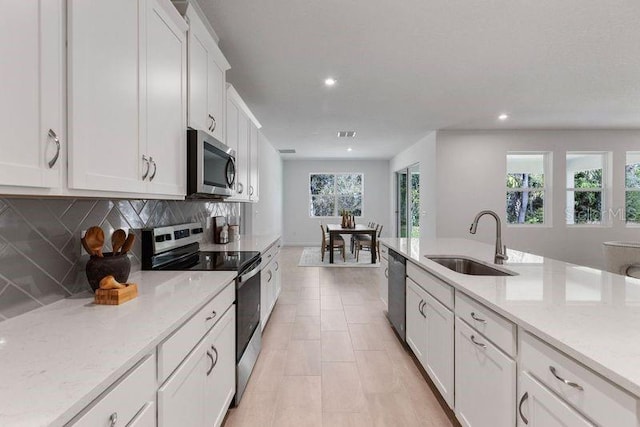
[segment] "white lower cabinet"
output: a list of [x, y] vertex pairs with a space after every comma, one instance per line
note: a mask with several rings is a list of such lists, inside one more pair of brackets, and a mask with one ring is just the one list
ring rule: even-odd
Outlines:
[[459, 318], [455, 319], [455, 413], [458, 420], [463, 426], [474, 427], [513, 427], [516, 423], [516, 362], [500, 350], [483, 336]]
[[520, 398], [518, 406], [518, 426], [537, 427], [592, 427], [595, 425], [588, 421], [561, 399], [527, 373], [522, 371], [519, 378]]
[[220, 426], [235, 392], [235, 306], [232, 306], [213, 328], [200, 342], [168, 380], [162, 386], [158, 391], [158, 426], [167, 427], [182, 425], [193, 427]]
[[[77, 427], [114, 426], [118, 425], [155, 426], [155, 409], [156, 370], [155, 355], [150, 355], [140, 362], [112, 386], [108, 391], [66, 425]], [[145, 412], [151, 408], [152, 417]]]
[[270, 260], [262, 267], [261, 274], [261, 313], [260, 317], [262, 331], [266, 326], [267, 322], [280, 294], [281, 288], [280, 254], [275, 244], [273, 247], [265, 252], [265, 256]]
[[406, 341], [427, 373], [434, 383], [449, 406], [453, 408], [454, 392], [453, 394], [454, 378], [454, 314], [440, 303], [411, 279], [407, 277], [406, 284]]
[[389, 307], [388, 306], [388, 259], [385, 257], [386, 253], [382, 252], [380, 260], [380, 267], [378, 270], [378, 275], [379, 293], [380, 297], [384, 304], [385, 308]]

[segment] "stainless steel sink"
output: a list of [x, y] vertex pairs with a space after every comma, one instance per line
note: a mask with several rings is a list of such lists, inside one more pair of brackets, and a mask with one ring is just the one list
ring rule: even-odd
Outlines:
[[516, 274], [513, 273], [497, 269], [482, 263], [467, 258], [457, 257], [427, 256], [425, 257], [455, 272], [468, 275], [485, 276], [513, 276]]

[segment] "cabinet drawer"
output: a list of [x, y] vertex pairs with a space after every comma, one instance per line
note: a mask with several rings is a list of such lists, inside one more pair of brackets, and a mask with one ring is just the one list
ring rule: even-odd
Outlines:
[[508, 354], [514, 358], [516, 354], [516, 326], [511, 322], [479, 303], [473, 300], [458, 291], [456, 297], [455, 311], [457, 315]]
[[93, 403], [80, 415], [68, 424], [77, 427], [88, 427], [118, 425], [126, 425], [149, 405], [153, 406], [155, 401], [156, 381], [156, 372], [155, 357], [147, 355], [147, 358], [117, 381], [115, 385]]
[[380, 245], [380, 255], [382, 259], [388, 260], [388, 249], [386, 246], [382, 245]]
[[281, 244], [279, 238], [275, 243], [266, 250], [262, 255], [262, 260], [261, 269], [263, 269], [275, 258], [279, 251]]
[[[522, 368], [559, 395], [569, 404], [600, 425], [609, 425], [619, 427], [637, 427], [639, 423], [638, 414], [638, 401], [630, 394], [617, 387], [572, 359], [524, 331], [521, 338], [520, 347], [521, 364]], [[572, 382], [573, 386], [565, 382]]]
[[407, 275], [410, 278], [444, 305], [453, 310], [454, 304], [454, 292], [453, 287], [441, 281], [421, 268], [412, 263], [408, 262], [406, 267]]
[[158, 346], [158, 378], [160, 383], [163, 383], [208, 331], [219, 319], [235, 300], [235, 287], [233, 283], [226, 287], [223, 291], [206, 304], [203, 308], [168, 338]]

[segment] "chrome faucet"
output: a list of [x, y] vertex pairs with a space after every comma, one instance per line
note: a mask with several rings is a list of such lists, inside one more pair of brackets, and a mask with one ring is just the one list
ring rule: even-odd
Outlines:
[[493, 217], [496, 221], [496, 238], [495, 249], [494, 264], [503, 264], [503, 261], [508, 260], [506, 245], [502, 246], [501, 231], [501, 221], [498, 215], [493, 211], [487, 210], [483, 210], [477, 214], [470, 228], [470, 234], [476, 234], [477, 228], [478, 223], [481, 217], [485, 215], [489, 215]]

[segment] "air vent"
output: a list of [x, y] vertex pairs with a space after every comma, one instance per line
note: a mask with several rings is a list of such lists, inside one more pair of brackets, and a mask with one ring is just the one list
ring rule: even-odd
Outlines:
[[339, 139], [340, 138], [354, 138], [356, 134], [356, 131], [338, 131], [337, 135]]
[[295, 154], [296, 152], [296, 150], [294, 149], [279, 149], [279, 152], [282, 154]]

